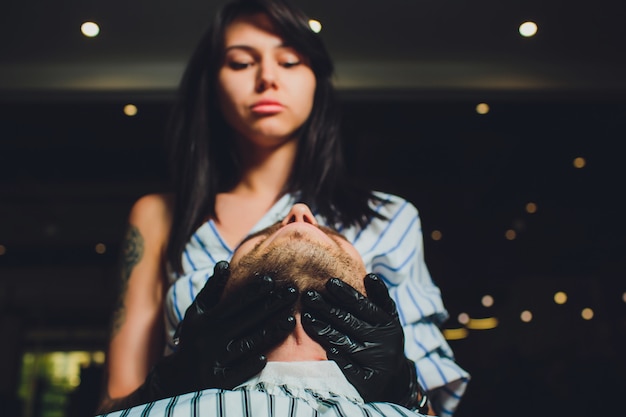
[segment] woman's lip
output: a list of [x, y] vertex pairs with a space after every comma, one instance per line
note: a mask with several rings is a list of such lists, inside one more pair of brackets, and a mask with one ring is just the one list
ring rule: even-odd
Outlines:
[[280, 102], [271, 100], [262, 100], [255, 103], [251, 106], [251, 110], [255, 113], [262, 114], [271, 114], [278, 113], [284, 110], [284, 106]]

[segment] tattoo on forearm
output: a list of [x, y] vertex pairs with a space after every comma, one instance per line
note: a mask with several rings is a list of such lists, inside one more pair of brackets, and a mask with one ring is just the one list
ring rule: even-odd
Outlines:
[[123, 242], [120, 261], [120, 281], [119, 296], [114, 311], [112, 325], [112, 335], [118, 332], [125, 319], [125, 311], [124, 300], [128, 287], [128, 281], [133, 269], [140, 261], [143, 255], [144, 249], [144, 240], [140, 233], [138, 228], [130, 224]]
[[151, 401], [149, 398], [144, 398], [143, 392], [146, 390], [141, 387], [137, 389], [137, 390], [125, 397], [118, 398], [114, 399], [110, 397], [107, 390], [101, 399], [95, 414], [106, 414], [111, 412], [129, 408], [141, 404]]

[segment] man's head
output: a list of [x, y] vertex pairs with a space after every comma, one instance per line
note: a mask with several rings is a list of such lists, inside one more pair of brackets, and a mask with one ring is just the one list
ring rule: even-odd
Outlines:
[[[227, 302], [232, 297], [236, 297], [239, 289], [259, 275], [267, 275], [272, 277], [277, 285], [293, 284], [301, 293], [311, 287], [324, 295], [326, 282], [333, 277], [340, 278], [365, 295], [363, 278], [366, 274], [365, 266], [357, 250], [342, 236], [335, 231], [318, 225], [309, 208], [304, 204], [295, 204], [283, 221], [250, 236], [236, 249], [230, 264], [231, 274], [222, 301]], [[297, 324], [294, 331], [285, 342], [267, 354], [268, 360], [279, 361], [323, 360], [327, 357], [324, 349], [310, 338], [302, 328], [299, 318], [299, 304], [297, 304], [295, 314]]]

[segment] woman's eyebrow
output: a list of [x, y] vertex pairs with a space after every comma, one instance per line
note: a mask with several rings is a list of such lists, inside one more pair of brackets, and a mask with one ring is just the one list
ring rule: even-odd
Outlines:
[[[253, 45], [243, 44], [231, 44], [233, 45], [226, 46], [224, 49], [224, 53], [225, 53], [231, 50], [235, 50], [239, 49], [250, 52], [256, 52], [257, 50]], [[274, 49], [294, 49], [297, 53], [297, 51], [293, 45], [283, 43], [275, 46], [274, 45]]]
[[254, 52], [255, 50], [252, 46], [246, 45], [237, 44], [226, 47], [224, 50], [225, 53], [231, 50], [239, 50], [237, 49], [244, 50], [250, 52]]

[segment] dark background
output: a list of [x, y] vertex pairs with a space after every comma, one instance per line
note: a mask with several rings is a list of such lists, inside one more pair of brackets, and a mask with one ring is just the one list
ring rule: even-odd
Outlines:
[[[456, 317], [463, 312], [475, 318], [497, 317], [499, 325], [493, 330], [470, 330], [466, 339], [449, 341], [459, 361], [473, 376], [456, 416], [588, 415], [621, 414], [620, 394], [625, 393], [626, 309], [626, 228], [624, 218], [624, 142], [626, 135], [625, 15], [619, 2], [469, 2], [392, 2], [298, 2], [325, 25], [322, 32], [338, 65], [337, 85], [345, 124], [346, 152], [351, 172], [367, 185], [404, 196], [418, 207], [422, 218], [426, 260], [450, 313], [445, 329], [462, 328]], [[0, 315], [3, 335], [0, 389], [3, 400], [15, 394], [23, 351], [105, 350], [109, 316], [115, 293], [117, 254], [131, 204], [141, 195], [163, 189], [167, 182], [161, 140], [181, 66], [215, 6], [214, 2], [110, 2], [106, 4], [67, 1], [64, 7], [33, 1], [9, 4], [0, 22], [0, 241]], [[88, 17], [104, 23], [101, 37], [91, 40], [81, 38], [75, 27]], [[536, 19], [541, 29], [535, 38], [521, 39], [515, 27], [525, 19]], [[138, 116], [126, 117], [121, 110], [128, 102], [138, 106]], [[568, 302], [558, 306], [552, 299], [557, 290], [568, 293]], [[489, 103], [490, 113], [479, 116], [474, 109], [479, 102]], [[494, 296], [493, 308], [480, 305], [484, 294]], [[534, 314], [529, 324], [519, 320], [524, 309]], [[595, 311], [592, 320], [581, 319], [584, 307]], [[528, 201], [538, 204], [534, 215], [524, 210]], [[586, 158], [582, 170], [572, 166], [576, 157]], [[379, 30], [368, 30], [362, 22], [378, 22]], [[508, 229], [517, 231], [514, 241], [504, 238]], [[97, 243], [106, 244], [105, 254], [94, 251]], [[25, 30], [27, 21], [38, 23], [30, 33]], [[431, 239], [434, 230], [442, 232], [442, 240]]]

